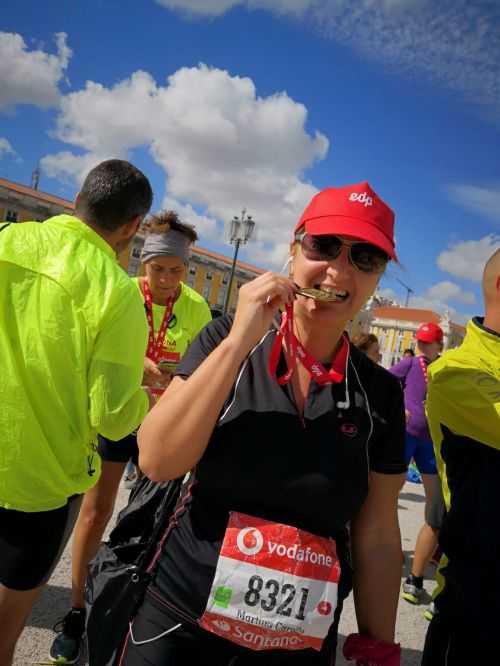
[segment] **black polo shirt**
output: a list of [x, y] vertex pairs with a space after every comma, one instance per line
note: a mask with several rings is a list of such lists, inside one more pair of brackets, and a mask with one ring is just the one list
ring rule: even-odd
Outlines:
[[[268, 360], [276, 334], [273, 327], [254, 349], [241, 367], [236, 383], [227, 399], [206, 450], [195, 471], [189, 496], [185, 496], [165, 545], [152, 588], [182, 613], [194, 618], [200, 617], [205, 609], [230, 511], [236, 511], [295, 526], [316, 534], [336, 538], [342, 570], [339, 598], [344, 598], [351, 588], [347, 527], [367, 497], [369, 470], [385, 474], [404, 473], [404, 436], [405, 426], [403, 397], [399, 381], [351, 345], [347, 376], [341, 384], [321, 386], [312, 381], [301, 419], [295, 406], [290, 385], [280, 386], [268, 372]], [[176, 374], [187, 378], [228, 334], [231, 324], [230, 318], [220, 317], [206, 326], [184, 356]], [[346, 403], [346, 378], [350, 405], [342, 410], [336, 403]], [[281, 356], [279, 375], [286, 370], [285, 358]]]

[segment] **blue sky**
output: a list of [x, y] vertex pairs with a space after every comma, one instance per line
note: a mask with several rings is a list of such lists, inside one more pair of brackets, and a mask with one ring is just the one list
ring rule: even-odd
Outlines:
[[199, 228], [204, 246], [230, 254], [232, 250], [224, 241], [224, 223], [245, 206], [257, 221], [257, 238], [246, 247], [242, 257], [261, 266], [278, 268], [284, 261], [291, 227], [314, 192], [323, 187], [367, 180], [396, 211], [398, 252], [403, 268], [392, 268], [382, 282], [383, 290], [403, 300], [405, 292], [395, 277], [414, 288], [413, 305], [443, 311], [448, 306], [457, 321], [482, 310], [479, 282], [483, 264], [500, 242], [500, 3], [459, 0], [279, 0], [161, 0], [28, 3], [6, 1], [0, 25], [0, 175], [27, 184], [37, 161], [42, 167], [41, 189], [72, 199], [85, 172], [99, 160], [115, 156], [130, 158], [149, 175], [155, 191], [155, 208], [174, 207]]

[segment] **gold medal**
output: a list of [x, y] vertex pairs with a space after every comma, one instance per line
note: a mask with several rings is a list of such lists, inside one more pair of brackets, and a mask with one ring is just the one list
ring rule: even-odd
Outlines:
[[320, 301], [327, 302], [333, 302], [339, 300], [336, 294], [332, 292], [320, 289], [312, 288], [299, 288], [296, 293], [305, 297]]

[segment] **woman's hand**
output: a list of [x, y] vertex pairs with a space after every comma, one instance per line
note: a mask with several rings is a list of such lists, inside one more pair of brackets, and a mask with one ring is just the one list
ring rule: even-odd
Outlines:
[[296, 287], [289, 278], [275, 273], [268, 272], [240, 287], [237, 307], [233, 325], [227, 339], [237, 342], [241, 349], [246, 354], [255, 346], [268, 330], [280, 306], [287, 303], [292, 303], [295, 297]]
[[151, 387], [152, 386], [163, 385], [162, 380], [163, 382], [164, 375], [158, 367], [156, 363], [147, 357], [145, 357], [144, 364], [143, 385]]

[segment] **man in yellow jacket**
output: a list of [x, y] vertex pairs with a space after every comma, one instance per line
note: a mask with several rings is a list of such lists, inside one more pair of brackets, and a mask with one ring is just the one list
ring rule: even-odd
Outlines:
[[499, 520], [500, 498], [500, 248], [486, 264], [483, 277], [485, 316], [468, 322], [466, 338], [458, 349], [447, 352], [429, 367], [429, 379], [427, 399], [427, 413], [447, 510], [440, 534], [440, 544], [444, 554], [438, 573], [438, 592], [435, 598], [435, 613], [427, 633], [422, 666], [456, 666], [463, 664], [498, 664], [500, 659], [500, 641], [498, 637], [498, 619], [500, 615], [500, 537]]
[[152, 203], [152, 189], [146, 177], [131, 164], [120, 160], [109, 160], [96, 166], [88, 175], [75, 201], [75, 216], [59, 215], [41, 224], [33, 222], [0, 226], [0, 494], [0, 665], [11, 665], [16, 643], [33, 604], [56, 565], [73, 528], [83, 493], [97, 482], [101, 464], [94, 448], [97, 432], [117, 441], [138, 426], [149, 408], [149, 397], [141, 387], [147, 330], [143, 304], [135, 286], [118, 264], [115, 255], [127, 246]]

